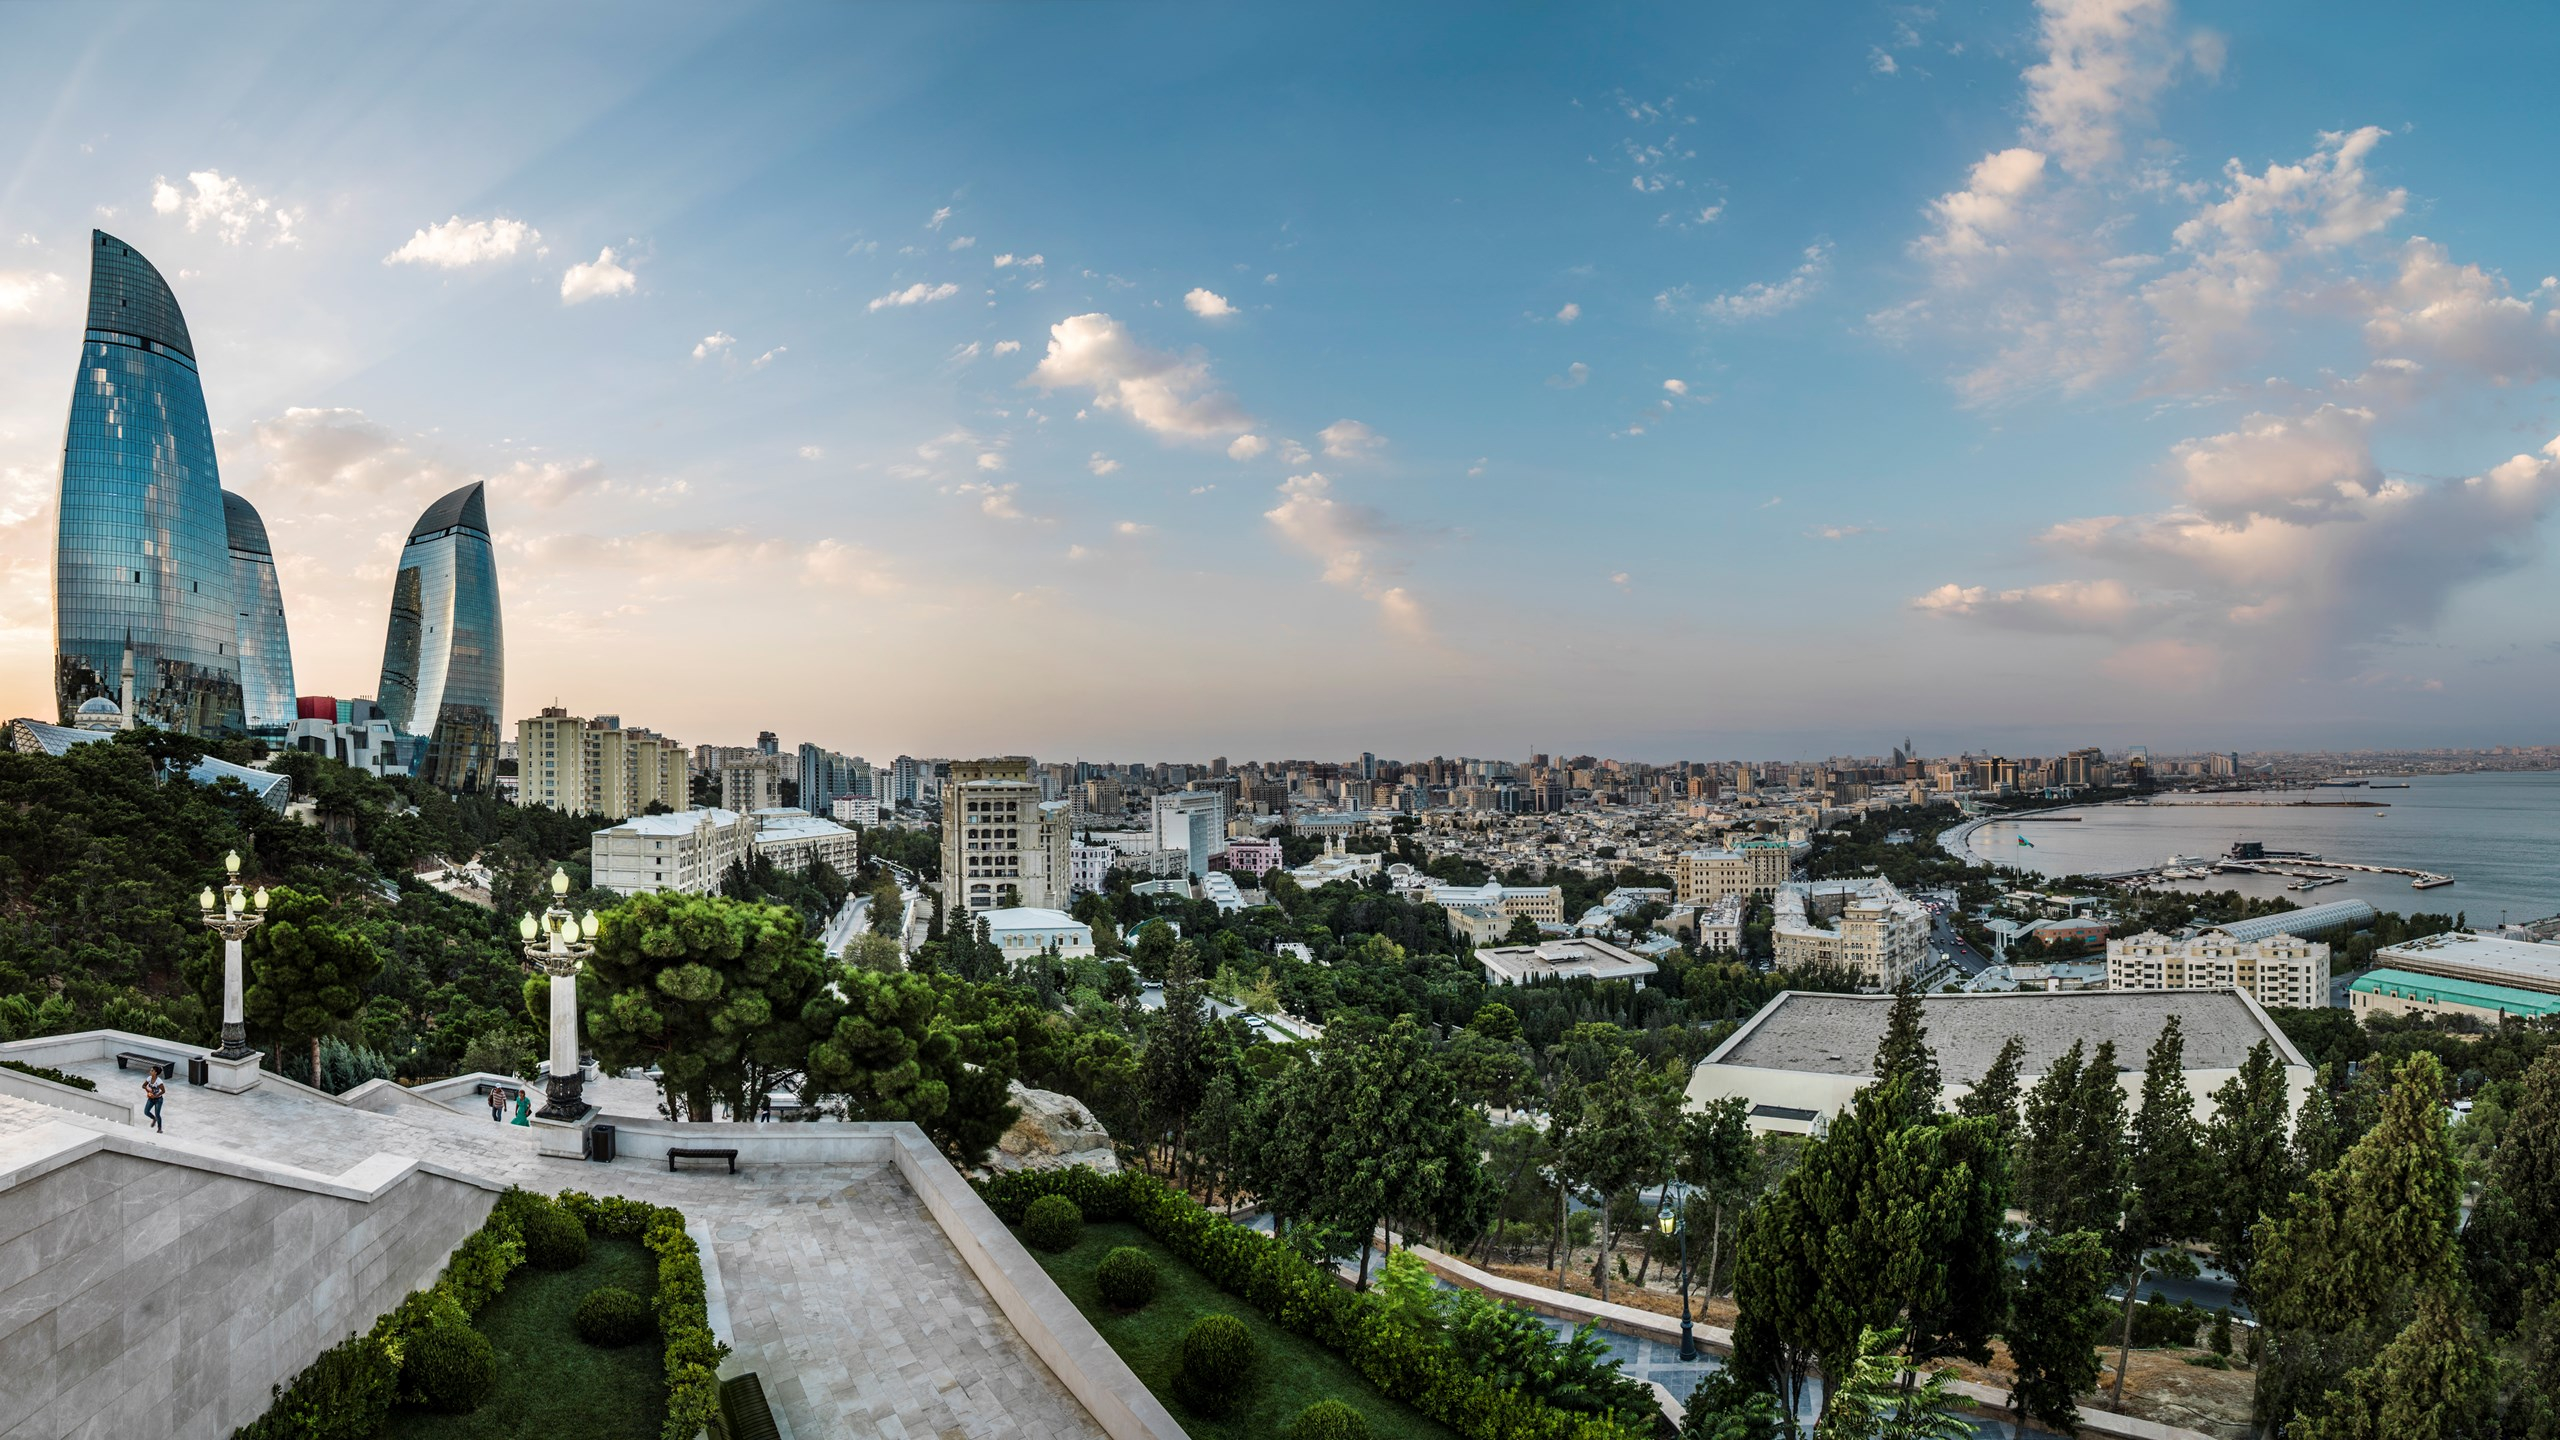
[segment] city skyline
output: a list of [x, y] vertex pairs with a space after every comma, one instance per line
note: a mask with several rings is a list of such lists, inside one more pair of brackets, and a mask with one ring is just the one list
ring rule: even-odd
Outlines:
[[[2511, 183], [2537, 156], [2492, 97], [2418, 78], [2471, 42], [2411, 14], [2049, 1], [1795, 17], [1347, 12], [994, 11], [650, 10], [398, 18], [362, 39], [284, 12], [11, 11], [5, 114], [26, 139], [0, 193], [0, 703], [47, 712], [63, 363], [76, 359], [93, 226], [152, 256], [188, 305], [223, 478], [265, 518], [305, 693], [362, 694], [409, 520], [437, 496], [485, 485], [515, 613], [512, 723], [551, 702], [721, 744], [770, 728], [847, 753], [1778, 756], [1869, 753], [1908, 729], [1934, 749], [2289, 749], [2536, 744], [2560, 683], [2544, 532], [2560, 490], [2551, 200]], [[2560, 59], [2560, 39], [2511, 8], [2519, 60]], [[165, 79], [146, 96], [109, 82], [133, 64]]]

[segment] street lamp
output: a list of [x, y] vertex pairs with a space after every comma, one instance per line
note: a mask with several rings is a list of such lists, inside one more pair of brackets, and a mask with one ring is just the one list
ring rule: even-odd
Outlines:
[[563, 868], [556, 868], [550, 884], [554, 900], [539, 919], [528, 912], [518, 926], [526, 957], [550, 978], [550, 1067], [546, 1103], [537, 1113], [540, 1118], [566, 1122], [581, 1121], [590, 1108], [583, 1100], [574, 982], [584, 960], [592, 953], [599, 922], [591, 909], [581, 919], [564, 906], [570, 882]]
[[1660, 1230], [1667, 1237], [1677, 1233], [1680, 1243], [1680, 1286], [1682, 1302], [1680, 1361], [1693, 1364], [1699, 1357], [1694, 1338], [1690, 1304], [1691, 1273], [1686, 1220], [1685, 1188], [1677, 1198], [1676, 1208], [1659, 1219]]
[[246, 935], [263, 922], [270, 896], [263, 886], [250, 895], [238, 881], [242, 860], [235, 849], [225, 857], [226, 879], [218, 902], [214, 888], [208, 886], [198, 896], [203, 923], [225, 939], [225, 961], [221, 1047], [213, 1053], [216, 1058], [238, 1062], [253, 1054], [246, 1043], [242, 946]]

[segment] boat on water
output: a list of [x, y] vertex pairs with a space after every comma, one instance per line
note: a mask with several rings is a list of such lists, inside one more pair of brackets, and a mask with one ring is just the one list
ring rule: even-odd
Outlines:
[[2373, 782], [2369, 788], [2376, 789], [2406, 789], [2411, 788], [2410, 783], [2405, 781], [2398, 781], [2394, 782]]

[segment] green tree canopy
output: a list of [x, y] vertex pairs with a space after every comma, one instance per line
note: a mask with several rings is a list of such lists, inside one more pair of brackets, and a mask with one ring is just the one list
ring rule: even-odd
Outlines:
[[382, 957], [361, 933], [336, 921], [334, 906], [322, 896], [286, 887], [272, 888], [266, 922], [251, 932], [243, 948], [245, 975], [244, 1013], [250, 1026], [282, 1043], [303, 1042], [311, 1049], [311, 1084], [320, 1085], [320, 1040], [347, 1026], [364, 1008], [367, 988], [382, 970]]
[[580, 997], [588, 1041], [601, 1062], [613, 1068], [659, 1067], [662, 1096], [670, 1114], [696, 1121], [713, 1119], [715, 1100], [740, 1117], [756, 1113], [767, 1090], [793, 1082], [806, 1069], [810, 1045], [821, 1034], [811, 1006], [825, 994], [828, 967], [796, 914], [779, 906], [708, 896], [661, 892], [634, 897], [604, 917]]

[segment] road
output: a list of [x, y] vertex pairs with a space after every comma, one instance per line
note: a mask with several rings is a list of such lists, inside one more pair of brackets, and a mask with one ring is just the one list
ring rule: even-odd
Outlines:
[[856, 891], [831, 919], [822, 935], [822, 946], [830, 959], [840, 958], [854, 936], [867, 927], [871, 902], [869, 895]]

